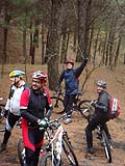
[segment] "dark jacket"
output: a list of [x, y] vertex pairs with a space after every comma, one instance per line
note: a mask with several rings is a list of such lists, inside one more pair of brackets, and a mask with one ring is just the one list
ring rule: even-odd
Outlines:
[[74, 95], [78, 93], [79, 83], [79, 82], [78, 78], [86, 65], [88, 60], [86, 59], [85, 59], [80, 66], [81, 67], [79, 67], [75, 69], [67, 69], [63, 71], [60, 77], [58, 82], [58, 86], [60, 86], [60, 85], [64, 78], [65, 82], [65, 85], [66, 95]]
[[100, 111], [108, 113], [109, 107], [110, 96], [106, 91], [102, 91], [99, 95], [97, 101], [96, 106], [95, 104], [96, 111]]

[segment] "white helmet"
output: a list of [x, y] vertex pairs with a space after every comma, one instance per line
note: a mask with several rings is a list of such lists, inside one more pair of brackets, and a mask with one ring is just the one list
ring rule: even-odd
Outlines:
[[47, 78], [47, 74], [41, 71], [37, 71], [32, 74], [32, 78], [41, 80], [45, 80], [45, 82]]
[[106, 82], [102, 80], [98, 80], [96, 83], [96, 85], [100, 87], [105, 88], [107, 87], [107, 83]]

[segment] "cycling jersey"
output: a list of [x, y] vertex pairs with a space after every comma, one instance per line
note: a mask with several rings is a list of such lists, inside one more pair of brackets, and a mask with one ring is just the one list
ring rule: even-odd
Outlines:
[[7, 100], [5, 107], [5, 109], [10, 111], [11, 113], [17, 116], [20, 116], [20, 100], [23, 90], [24, 92], [25, 87], [25, 83], [23, 80], [22, 83], [20, 86], [21, 87], [17, 87], [14, 85], [12, 85], [10, 89], [9, 98]]
[[44, 89], [44, 91], [35, 91], [30, 88], [31, 89], [26, 89], [22, 94], [20, 103], [21, 115], [23, 117], [22, 122], [22, 130], [23, 136], [24, 146], [34, 151], [39, 147], [42, 145], [43, 141], [43, 132], [40, 131], [38, 126], [37, 123], [38, 119], [43, 119], [46, 113], [51, 112], [52, 108], [52, 106], [49, 94], [47, 89]]

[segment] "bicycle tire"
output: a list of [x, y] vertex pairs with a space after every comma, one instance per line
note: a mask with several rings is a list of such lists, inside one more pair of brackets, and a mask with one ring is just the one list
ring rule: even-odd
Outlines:
[[0, 123], [2, 123], [4, 119], [4, 116], [1, 115], [1, 113], [3, 110], [5, 106], [5, 104], [0, 104]]
[[50, 152], [48, 152], [45, 157], [40, 159], [39, 166], [61, 166], [62, 164], [61, 165], [62, 161], [59, 162], [61, 163], [57, 163], [55, 158], [54, 160], [54, 163], [52, 163], [52, 156]]
[[5, 118], [3, 118], [0, 122], [0, 132], [5, 132]]
[[53, 107], [53, 109], [54, 107], [53, 112], [57, 114], [61, 114], [64, 113], [64, 103], [63, 99], [56, 97], [57, 96], [52, 96], [51, 98]]
[[106, 160], [107, 158], [108, 163], [112, 163], [112, 157], [110, 145], [106, 134], [104, 130], [102, 132], [102, 138], [103, 146], [105, 154]]
[[[87, 119], [89, 118], [88, 115], [89, 117], [92, 113], [93, 112], [92, 107], [90, 104], [91, 100], [83, 100], [79, 103], [78, 108], [78, 110], [83, 117]], [[88, 109], [88, 112], [84, 113], [85, 108], [86, 109]]]
[[1, 116], [1, 111], [2, 113], [4, 106], [5, 108], [5, 104], [0, 104], [0, 132], [4, 132], [5, 130], [5, 118], [2, 114]]
[[73, 148], [71, 142], [70, 142], [68, 137], [65, 135], [63, 138], [63, 149], [66, 156], [68, 160], [70, 165], [73, 166], [78, 166], [79, 165], [75, 154], [73, 150]]
[[17, 147], [18, 156], [21, 166], [24, 166], [25, 160], [25, 153], [23, 141], [24, 140], [20, 139], [19, 140]]
[[47, 153], [49, 154], [46, 154], [46, 157], [45, 155], [43, 159], [43, 157], [41, 158], [39, 164], [40, 162], [39, 166], [51, 166], [52, 164], [52, 158], [51, 154]]

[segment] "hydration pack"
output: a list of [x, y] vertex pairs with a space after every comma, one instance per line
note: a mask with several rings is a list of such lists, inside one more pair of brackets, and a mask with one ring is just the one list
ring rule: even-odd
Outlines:
[[112, 119], [117, 118], [120, 114], [121, 112], [119, 100], [116, 98], [111, 96], [109, 106], [109, 118]]

